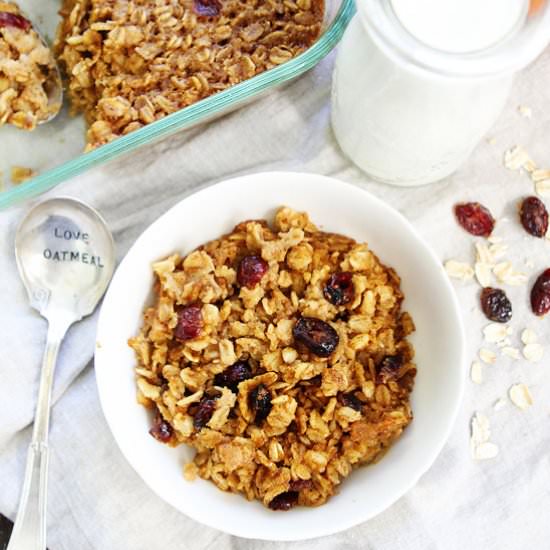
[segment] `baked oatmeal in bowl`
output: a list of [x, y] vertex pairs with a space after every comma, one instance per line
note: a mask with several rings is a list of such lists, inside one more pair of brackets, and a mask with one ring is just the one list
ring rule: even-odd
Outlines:
[[195, 459], [184, 467], [186, 476], [207, 478], [223, 490], [242, 493], [249, 499], [257, 499], [273, 510], [287, 510], [297, 504], [312, 506], [322, 505], [357, 466], [377, 460], [412, 420], [409, 398], [416, 372], [413, 349], [406, 338], [415, 328], [410, 315], [401, 310], [402, 295], [398, 273], [382, 264], [368, 246], [348, 237], [318, 230], [305, 213], [283, 207], [276, 213], [273, 226], [265, 220], [241, 222], [230, 233], [204, 245], [182, 258], [176, 254], [154, 264], [156, 303], [145, 311], [141, 333], [129, 342], [136, 353], [138, 401], [155, 411], [150, 435], [169, 445], [190, 444], [196, 451]]
[[272, 540], [296, 540], [330, 534], [373, 517], [410, 489], [438, 455], [452, 424], [462, 391], [464, 368], [464, 340], [456, 301], [440, 263], [399, 213], [362, 190], [323, 176], [270, 172], [238, 178], [210, 187], [183, 200], [145, 231], [121, 263], [103, 304], [97, 333], [96, 372], [102, 406], [119, 447], [145, 482], [166, 501], [196, 520], [235, 535]]

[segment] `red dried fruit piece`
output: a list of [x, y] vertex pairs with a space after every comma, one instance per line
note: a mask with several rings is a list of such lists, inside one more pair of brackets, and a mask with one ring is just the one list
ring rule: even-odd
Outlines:
[[297, 491], [289, 491], [282, 493], [273, 498], [269, 504], [269, 509], [276, 511], [288, 511], [297, 504], [299, 495]]
[[197, 15], [202, 16], [206, 16], [210, 17], [219, 15], [222, 8], [221, 2], [218, 0], [193, 0], [193, 9]]
[[299, 492], [299, 491], [313, 488], [313, 482], [311, 479], [307, 480], [297, 479], [299, 480], [294, 480], [290, 482], [289, 486], [289, 490]]
[[193, 424], [195, 429], [200, 430], [208, 423], [212, 416], [215, 410], [216, 406], [216, 400], [217, 399], [205, 396], [200, 401], [196, 410], [194, 414]]
[[352, 301], [354, 296], [354, 289], [352, 279], [352, 272], [340, 272], [332, 275], [324, 288], [323, 293], [326, 299], [333, 304], [338, 306], [346, 304]]
[[150, 430], [149, 429], [149, 434], [159, 441], [163, 443], [168, 443], [172, 439], [173, 433], [173, 428], [168, 422], [164, 420], [158, 408], [153, 418], [152, 426]]
[[512, 306], [510, 301], [503, 290], [490, 287], [487, 287], [482, 290], [480, 297], [481, 308], [487, 318], [492, 321], [501, 323], [505, 323], [511, 320], [512, 316]]
[[546, 235], [548, 228], [548, 212], [543, 202], [537, 197], [532, 196], [523, 200], [520, 206], [520, 220], [525, 230], [531, 235], [535, 237], [541, 238]]
[[241, 261], [238, 267], [237, 274], [237, 279], [240, 286], [245, 286], [248, 288], [254, 288], [261, 280], [268, 270], [268, 263], [259, 256], [246, 256]]
[[320, 357], [328, 357], [336, 348], [339, 342], [339, 337], [336, 331], [327, 323], [319, 319], [310, 317], [301, 317], [297, 322], [293, 329], [293, 335], [296, 341], [300, 342], [306, 346], [311, 352]]
[[0, 12], [0, 28], [5, 27], [11, 27], [18, 28], [22, 30], [27, 31], [31, 28], [31, 23], [25, 18], [17, 14], [12, 13], [8, 12]]
[[353, 393], [341, 394], [340, 400], [343, 406], [349, 407], [357, 411], [361, 411], [364, 404], [361, 400], [359, 400]]
[[488, 237], [491, 233], [495, 224], [495, 220], [487, 208], [477, 202], [472, 202], [470, 203], [463, 203], [455, 205], [454, 210], [458, 223], [468, 232], [473, 235]]
[[547, 314], [550, 310], [550, 268], [544, 271], [537, 279], [531, 291], [531, 306], [534, 313], [539, 316]]
[[215, 375], [214, 380], [214, 385], [217, 386], [226, 387], [230, 388], [233, 392], [237, 392], [239, 383], [252, 377], [252, 371], [247, 361], [239, 361], [226, 369], [221, 373]]
[[178, 312], [178, 319], [174, 334], [175, 338], [181, 340], [187, 340], [195, 338], [200, 335], [203, 325], [201, 307], [197, 305], [192, 305], [181, 308]]
[[255, 421], [257, 425], [268, 417], [272, 407], [271, 400], [272, 399], [270, 391], [262, 384], [260, 384], [249, 393], [249, 404], [255, 415]]
[[384, 357], [377, 367], [378, 379], [380, 383], [386, 383], [397, 378], [402, 365], [402, 360], [401, 356], [397, 355]]

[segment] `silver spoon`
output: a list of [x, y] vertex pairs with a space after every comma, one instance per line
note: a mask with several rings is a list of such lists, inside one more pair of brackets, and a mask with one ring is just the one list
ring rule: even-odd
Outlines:
[[93, 312], [98, 302], [104, 293], [111, 278], [115, 264], [114, 245], [112, 236], [104, 221], [96, 211], [78, 200], [67, 198], [55, 198], [36, 205], [19, 224], [15, 240], [15, 254], [20, 275], [25, 285], [31, 304], [48, 322], [48, 336], [42, 366], [40, 385], [32, 439], [28, 453], [25, 477], [20, 502], [12, 535], [7, 550], [46, 550], [46, 511], [49, 414], [53, 376], [58, 350], [65, 334], [70, 325]]

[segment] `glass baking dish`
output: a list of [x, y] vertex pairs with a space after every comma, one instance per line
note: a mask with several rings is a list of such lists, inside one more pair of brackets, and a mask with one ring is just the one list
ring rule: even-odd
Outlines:
[[[34, 132], [22, 131], [7, 125], [0, 127], [0, 170], [5, 189], [0, 192], [0, 210], [49, 190], [61, 182], [100, 164], [148, 144], [226, 113], [258, 97], [263, 93], [300, 75], [315, 65], [334, 48], [340, 39], [355, 10], [353, 0], [326, 0], [324, 30], [318, 41], [302, 54], [291, 60], [232, 87], [213, 95], [88, 153], [84, 153], [86, 127], [82, 116], [73, 117], [68, 114], [67, 100], [62, 111], [53, 121], [38, 127]], [[59, 19], [60, 0], [17, 0], [20, 7], [40, 30], [50, 44], [55, 35]], [[31, 168], [37, 175], [26, 182], [16, 185], [9, 181], [11, 168], [15, 166]]]

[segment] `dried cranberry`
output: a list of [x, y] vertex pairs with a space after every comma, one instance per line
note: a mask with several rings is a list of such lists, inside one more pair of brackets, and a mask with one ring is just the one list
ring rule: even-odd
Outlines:
[[246, 256], [241, 261], [238, 267], [237, 274], [237, 279], [240, 286], [245, 286], [248, 288], [254, 288], [261, 280], [268, 270], [268, 263], [259, 256]]
[[491, 233], [495, 225], [495, 221], [488, 209], [479, 203], [475, 202], [470, 203], [463, 203], [455, 205], [454, 211], [458, 222], [466, 231], [473, 235], [488, 237]]
[[550, 268], [544, 271], [537, 279], [531, 291], [531, 303], [532, 309], [535, 314], [540, 316], [544, 315], [550, 311]]
[[203, 324], [202, 314], [200, 306], [196, 305], [191, 305], [182, 308], [178, 312], [178, 319], [174, 334], [175, 338], [182, 340], [187, 340], [195, 338], [200, 334]]
[[293, 335], [296, 340], [304, 344], [311, 352], [320, 357], [328, 357], [336, 348], [339, 342], [339, 337], [336, 331], [327, 323], [319, 319], [310, 317], [301, 317], [297, 322], [293, 330]]
[[357, 411], [361, 411], [363, 404], [363, 402], [356, 397], [353, 393], [341, 394], [340, 400], [343, 406], [349, 407]]
[[537, 197], [532, 196], [523, 200], [520, 206], [520, 220], [525, 230], [531, 235], [540, 238], [544, 237], [546, 235], [548, 228], [548, 212], [543, 202]]
[[378, 378], [381, 383], [386, 383], [389, 381], [397, 378], [402, 365], [402, 360], [401, 356], [397, 355], [391, 355], [384, 357], [377, 367]]
[[269, 504], [269, 509], [277, 511], [287, 511], [296, 505], [298, 501], [298, 495], [299, 495], [297, 491], [289, 491], [282, 493], [273, 498]]
[[257, 424], [266, 419], [272, 408], [270, 391], [262, 384], [260, 384], [249, 393], [249, 404], [255, 415], [255, 421]]
[[325, 298], [333, 304], [338, 306], [346, 304], [352, 301], [354, 296], [354, 289], [352, 279], [352, 272], [340, 272], [332, 275], [325, 286], [323, 291]]
[[193, 0], [193, 8], [196, 14], [200, 16], [218, 16], [222, 8], [221, 2], [218, 0]]
[[28, 20], [21, 16], [13, 13], [7, 12], [0, 12], [0, 28], [5, 27], [13, 27], [18, 28], [22, 30], [27, 31], [31, 28], [31, 24]]
[[290, 482], [289, 486], [289, 490], [298, 492], [303, 490], [310, 489], [313, 487], [313, 482], [310, 478], [310, 480], [306, 480], [298, 479], [299, 480], [294, 480]]
[[482, 290], [480, 297], [481, 307], [483, 312], [488, 319], [495, 322], [505, 323], [511, 320], [512, 316], [512, 306], [510, 301], [503, 290], [490, 287], [487, 287]]
[[205, 396], [201, 399], [195, 412], [193, 422], [194, 426], [198, 431], [202, 428], [208, 423], [212, 416], [216, 407], [216, 399]]
[[252, 377], [252, 371], [249, 365], [246, 361], [239, 361], [230, 366], [221, 373], [217, 374], [214, 378], [214, 385], [217, 386], [226, 387], [230, 388], [233, 392], [237, 392], [239, 383]]
[[149, 431], [150, 435], [159, 441], [165, 443], [169, 442], [171, 440], [173, 433], [173, 429], [171, 425], [163, 419], [163, 418], [158, 408], [153, 419], [152, 426]]

